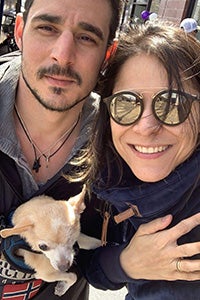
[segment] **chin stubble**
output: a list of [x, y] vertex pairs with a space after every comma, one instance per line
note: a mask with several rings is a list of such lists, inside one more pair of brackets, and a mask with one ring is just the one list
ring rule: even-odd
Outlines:
[[[50, 105], [41, 97], [36, 89], [32, 88], [28, 82], [22, 68], [21, 73], [22, 73], [22, 77], [27, 87], [36, 100], [44, 107], [49, 110], [53, 111], [62, 112], [67, 111], [71, 109], [78, 104], [83, 101], [89, 96], [90, 92], [82, 98], [76, 100], [71, 104], [61, 108], [57, 107], [54, 107]], [[61, 95], [62, 93], [62, 88], [55, 87], [51, 89], [55, 95]], [[39, 71], [37, 75], [38, 75], [37, 78], [40, 79], [45, 76], [44, 73], [44, 68], [42, 72], [42, 70]], [[81, 85], [82, 81], [80, 78], [77, 82], [78, 85]], [[53, 73], [55, 74], [54, 75], [59, 75], [57, 74]], [[54, 74], [50, 74], [52, 75]], [[55, 72], [55, 69], [54, 70]]]

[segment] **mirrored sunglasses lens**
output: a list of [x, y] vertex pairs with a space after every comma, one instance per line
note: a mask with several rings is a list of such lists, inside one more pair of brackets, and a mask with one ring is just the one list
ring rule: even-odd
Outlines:
[[167, 125], [176, 125], [180, 124], [185, 121], [189, 114], [191, 107], [191, 101], [182, 94], [180, 94], [177, 92], [165, 92], [165, 93], [158, 95], [154, 100], [154, 110], [155, 114], [159, 120], [163, 123]]
[[110, 111], [111, 115], [116, 122], [122, 125], [126, 125], [133, 124], [140, 117], [141, 111], [142, 110], [140, 100], [137, 99], [137, 96], [129, 94], [120, 94], [113, 98], [110, 104]]

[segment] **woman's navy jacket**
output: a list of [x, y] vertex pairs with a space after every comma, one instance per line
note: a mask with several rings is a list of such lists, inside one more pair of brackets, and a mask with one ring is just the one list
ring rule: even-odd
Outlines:
[[[200, 151], [196, 150], [192, 157], [186, 161], [175, 170], [165, 179], [155, 183], [146, 183], [138, 181], [133, 175], [131, 171], [125, 166], [124, 177], [122, 181], [121, 186], [108, 188], [101, 181], [101, 187], [94, 187], [94, 190], [98, 197], [106, 202], [108, 206], [115, 209], [119, 212], [124, 212], [131, 204], [136, 206], [141, 216], [132, 216], [129, 221], [125, 221], [121, 234], [124, 242], [118, 240], [116, 245], [112, 245], [97, 250], [92, 259], [87, 273], [87, 277], [90, 282], [97, 287], [104, 289], [116, 289], [121, 287], [126, 284], [128, 289], [126, 300], [134, 299], [139, 300], [167, 300], [200, 299], [200, 281], [182, 281], [134, 280], [126, 276], [119, 264], [119, 256], [122, 250], [141, 224], [146, 223], [156, 218], [171, 214], [173, 215], [173, 220], [169, 227], [173, 226], [182, 220], [195, 214], [200, 211]], [[200, 226], [198, 226], [182, 237], [178, 241], [179, 244], [200, 241]], [[112, 232], [109, 233], [112, 241]], [[198, 255], [192, 259], [200, 257]]]

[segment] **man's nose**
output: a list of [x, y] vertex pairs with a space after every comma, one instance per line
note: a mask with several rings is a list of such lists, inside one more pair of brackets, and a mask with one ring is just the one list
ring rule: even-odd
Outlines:
[[61, 65], [69, 65], [74, 64], [76, 53], [76, 43], [75, 43], [73, 34], [70, 32], [63, 32], [57, 39], [54, 43], [53, 48], [52, 46], [51, 57], [52, 59]]

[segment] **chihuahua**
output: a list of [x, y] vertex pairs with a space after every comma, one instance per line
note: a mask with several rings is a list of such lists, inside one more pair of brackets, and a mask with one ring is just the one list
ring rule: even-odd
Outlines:
[[73, 247], [76, 241], [81, 249], [94, 249], [102, 245], [100, 240], [85, 235], [80, 232], [80, 215], [85, 208], [84, 199], [86, 191], [86, 187], [84, 186], [81, 193], [67, 200], [55, 200], [48, 196], [40, 196], [33, 198], [20, 206], [15, 211], [12, 218], [13, 227], [4, 229], [0, 231], [1, 237], [5, 238], [14, 235], [20, 235], [31, 247], [36, 253], [23, 249], [17, 249], [17, 255], [22, 256], [26, 264], [35, 270], [34, 278], [41, 279], [47, 282], [51, 282], [58, 281], [58, 282], [55, 288], [55, 294], [61, 296], [76, 282], [77, 278], [76, 274], [71, 272], [66, 272], [71, 266], [73, 262], [75, 253]]

